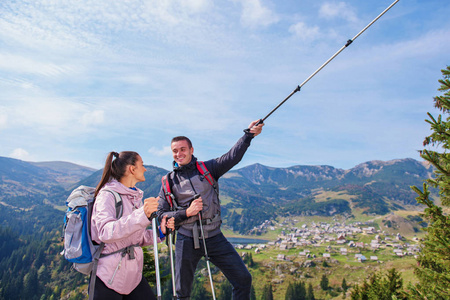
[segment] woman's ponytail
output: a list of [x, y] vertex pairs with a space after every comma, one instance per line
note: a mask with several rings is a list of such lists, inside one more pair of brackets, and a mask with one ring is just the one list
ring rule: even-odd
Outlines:
[[127, 165], [135, 165], [139, 155], [137, 152], [129, 151], [124, 151], [119, 153], [112, 151], [107, 156], [101, 179], [98, 185], [97, 185], [94, 197], [96, 197], [103, 186], [112, 178], [113, 178], [119, 181], [125, 174]]
[[94, 198], [96, 197], [103, 186], [110, 180], [111, 174], [112, 165], [113, 161], [113, 157], [119, 157], [119, 154], [116, 152], [110, 152], [107, 157], [106, 160], [101, 179], [95, 190]]

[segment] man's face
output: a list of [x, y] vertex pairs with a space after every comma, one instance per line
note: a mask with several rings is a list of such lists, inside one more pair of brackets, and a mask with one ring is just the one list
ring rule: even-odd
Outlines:
[[186, 165], [191, 161], [194, 150], [194, 148], [189, 148], [188, 142], [185, 140], [180, 140], [182, 141], [177, 141], [172, 143], [171, 145], [172, 155], [173, 153], [173, 158], [176, 163], [181, 166]]

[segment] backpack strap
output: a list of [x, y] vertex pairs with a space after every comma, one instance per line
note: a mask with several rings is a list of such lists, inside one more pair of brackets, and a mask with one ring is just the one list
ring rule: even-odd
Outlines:
[[164, 194], [165, 197], [170, 206], [171, 210], [173, 210], [174, 204], [174, 200], [175, 198], [171, 191], [171, 189], [168, 178], [168, 174], [162, 177], [161, 182], [162, 180], [162, 186]]
[[[94, 296], [94, 291], [96, 278], [96, 274], [98, 265], [99, 258], [101, 257], [101, 252], [102, 252], [105, 245], [106, 244], [102, 241], [94, 254], [93, 261], [93, 266], [90, 279], [88, 295], [89, 295], [89, 300], [92, 300]], [[116, 218], [118, 219], [122, 217], [123, 213], [123, 203], [120, 194], [115, 191], [107, 189], [103, 189], [113, 194], [115, 198]], [[91, 223], [90, 225], [91, 216], [89, 216], [89, 230]]]
[[170, 173], [168, 173], [168, 174], [162, 177], [162, 186], [164, 195], [166, 199], [169, 204], [172, 211], [179, 210], [184, 210], [185, 208], [179, 206], [175, 196], [171, 191], [172, 181], [170, 177]]
[[207, 180], [213, 188], [217, 195], [218, 197], [219, 195], [219, 191], [218, 186], [216, 181], [211, 174], [207, 169], [203, 161], [197, 161], [196, 164], [198, 170]]
[[120, 195], [120, 194], [115, 191], [107, 189], [103, 189], [113, 194], [115, 198], [116, 217], [116, 219], [118, 219], [122, 217], [123, 213], [123, 206], [122, 199]]
[[[122, 217], [123, 213], [123, 206], [122, 199], [120, 195], [120, 194], [115, 191], [107, 189], [103, 189], [113, 194], [115, 198], [116, 218], [118, 219]], [[90, 234], [91, 230], [91, 223], [93, 206], [95, 199], [94, 200], [91, 205], [88, 206], [88, 218], [89, 222], [88, 223], [88, 229]]]
[[98, 248], [94, 255], [93, 261], [94, 261], [90, 277], [90, 280], [88, 292], [89, 300], [93, 300], [96, 278], [97, 269], [98, 265], [98, 261], [100, 257], [101, 252], [102, 252], [105, 245], [106, 244], [102, 242]]

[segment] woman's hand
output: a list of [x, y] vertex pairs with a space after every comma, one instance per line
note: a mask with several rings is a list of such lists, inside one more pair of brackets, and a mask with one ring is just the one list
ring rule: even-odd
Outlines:
[[157, 211], [158, 205], [159, 197], [149, 197], [144, 200], [144, 211], [148, 219], [149, 218], [150, 218], [152, 214], [153, 213]]
[[175, 231], [175, 221], [174, 217], [170, 218], [167, 222], [167, 215], [164, 215], [161, 221], [161, 230], [165, 236], [168, 228], [172, 230], [172, 232]]

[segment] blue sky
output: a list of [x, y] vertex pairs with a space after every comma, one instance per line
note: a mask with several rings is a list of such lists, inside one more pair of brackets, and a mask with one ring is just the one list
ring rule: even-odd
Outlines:
[[[302, 0], [292, 1], [257, 0], [128, 1], [6, 0], [0, 2], [0, 155], [30, 161], [66, 161], [101, 169], [108, 151], [134, 150], [140, 153], [146, 164], [171, 169], [170, 139], [177, 135], [187, 135], [193, 142], [196, 156], [202, 160], [220, 156], [232, 146], [252, 120], [262, 118], [357, 33], [394, 1], [389, 0], [343, 1]], [[422, 149], [423, 138], [431, 132], [424, 121], [427, 112], [437, 114], [433, 107], [433, 97], [438, 95], [440, 71], [450, 63], [450, 0], [400, 0], [397, 4], [268, 118], [262, 134], [257, 137], [238, 168], [255, 163], [276, 167], [299, 165], [328, 165], [345, 169], [370, 160], [387, 160], [411, 157], [420, 160], [417, 150]]]

